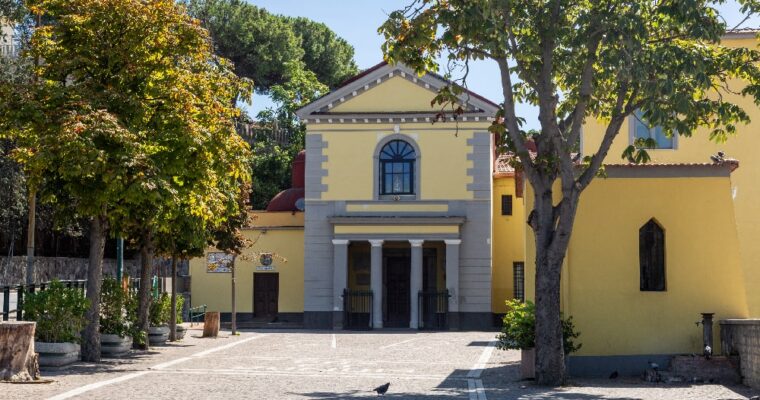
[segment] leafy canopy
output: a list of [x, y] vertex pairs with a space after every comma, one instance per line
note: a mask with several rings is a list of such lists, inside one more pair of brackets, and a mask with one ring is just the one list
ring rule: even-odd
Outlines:
[[[639, 108], [650, 125], [661, 125], [666, 133], [690, 136], [700, 127], [706, 128], [711, 138], [719, 141], [736, 132], [736, 124], [750, 121], [746, 111], [733, 102], [732, 93], [760, 98], [759, 52], [754, 49], [725, 47], [719, 42], [727, 27], [715, 8], [722, 0], [637, 1], [519, 0], [416, 0], [404, 9], [393, 12], [380, 29], [387, 39], [383, 47], [389, 60], [406, 62], [420, 72], [437, 69], [436, 59], [443, 54], [452, 62], [464, 65], [470, 60], [491, 59], [499, 63], [504, 96], [504, 120], [494, 125], [494, 131], [503, 134], [506, 148], [517, 152], [531, 182], [538, 183], [539, 169], [545, 170], [545, 181], [553, 181], [562, 172], [562, 182], [570, 186], [576, 178], [580, 189], [587, 185], [599, 168], [625, 117]], [[600, 147], [592, 150], [583, 174], [574, 179], [571, 154], [579, 142], [581, 127], [587, 117], [600, 118], [608, 126]], [[523, 102], [538, 106], [541, 131], [533, 137], [538, 147], [538, 158], [533, 161], [527, 156], [526, 135], [520, 127], [523, 121], [515, 112], [515, 104]], [[743, 11], [753, 12], [758, 9], [755, 1], [743, 1]], [[634, 149], [636, 161], [646, 161], [645, 149]], [[744, 86], [737, 86], [731, 79], [744, 80]]]

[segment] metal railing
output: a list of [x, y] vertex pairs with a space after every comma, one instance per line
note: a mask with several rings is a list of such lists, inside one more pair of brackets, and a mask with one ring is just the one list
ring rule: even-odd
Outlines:
[[420, 307], [421, 322], [420, 329], [431, 330], [444, 330], [448, 328], [448, 304], [450, 295], [447, 289], [442, 291], [420, 291], [418, 295], [418, 299]]
[[[38, 284], [4, 286], [0, 287], [2, 294], [2, 321], [8, 321], [15, 315], [15, 320], [19, 321], [23, 320], [23, 303], [25, 295], [31, 293], [46, 290], [50, 283], [49, 281]], [[68, 288], [80, 290], [85, 296], [87, 280], [64, 280], [60, 281]], [[129, 286], [129, 290], [134, 293], [139, 289], [140, 283], [140, 278], [130, 279]]]
[[373, 293], [371, 290], [358, 290], [344, 289], [343, 295], [344, 309], [344, 328], [362, 330], [373, 328], [372, 321], [372, 315]]

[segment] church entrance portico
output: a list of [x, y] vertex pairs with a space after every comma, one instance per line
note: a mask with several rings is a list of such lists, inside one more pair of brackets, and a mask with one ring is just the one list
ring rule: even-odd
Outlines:
[[395, 237], [391, 240], [375, 239], [333, 239], [335, 268], [334, 273], [335, 310], [343, 314], [335, 328], [358, 329], [404, 328], [419, 329], [444, 329], [457, 328], [449, 322], [457, 320], [449, 317], [450, 312], [458, 312], [456, 294], [458, 290], [458, 249], [461, 239], [414, 239], [400, 240]]

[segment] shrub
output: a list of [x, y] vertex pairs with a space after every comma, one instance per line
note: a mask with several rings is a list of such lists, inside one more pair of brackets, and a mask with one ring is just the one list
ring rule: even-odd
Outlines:
[[101, 303], [100, 332], [106, 334], [115, 334], [121, 337], [129, 336], [132, 325], [128, 318], [128, 312], [127, 308], [130, 295], [129, 291], [124, 289], [116, 279], [110, 278], [105, 278], [102, 285], [101, 294]]
[[46, 289], [33, 293], [28, 294], [21, 305], [24, 312], [24, 320], [36, 321], [35, 337], [38, 341], [56, 343], [71, 342], [78, 343], [80, 339], [80, 333], [86, 323], [86, 313], [90, 305], [81, 290], [65, 287], [59, 280], [53, 280]]
[[176, 323], [179, 324], [183, 323], [182, 313], [184, 301], [184, 297], [181, 295], [177, 295], [176, 304]]
[[[498, 342], [497, 347], [502, 350], [515, 349], [527, 349], [535, 347], [535, 306], [531, 301], [522, 302], [516, 299], [506, 301], [508, 311], [503, 319], [503, 325], [501, 333], [497, 336]], [[561, 316], [562, 320], [563, 346], [565, 354], [575, 352], [581, 348], [582, 344], [576, 344], [575, 340], [580, 336], [580, 332], [575, 332], [575, 328], [571, 317], [565, 318]]]
[[171, 312], [171, 298], [167, 293], [163, 293], [157, 298], [153, 298], [150, 307], [150, 325], [156, 327], [166, 325], [169, 323]]

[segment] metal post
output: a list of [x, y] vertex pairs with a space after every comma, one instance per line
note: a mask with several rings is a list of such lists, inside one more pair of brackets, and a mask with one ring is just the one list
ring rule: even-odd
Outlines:
[[122, 237], [118, 237], [116, 243], [117, 258], [116, 275], [116, 280], [121, 284], [123, 277], [123, 260], [124, 242]]

